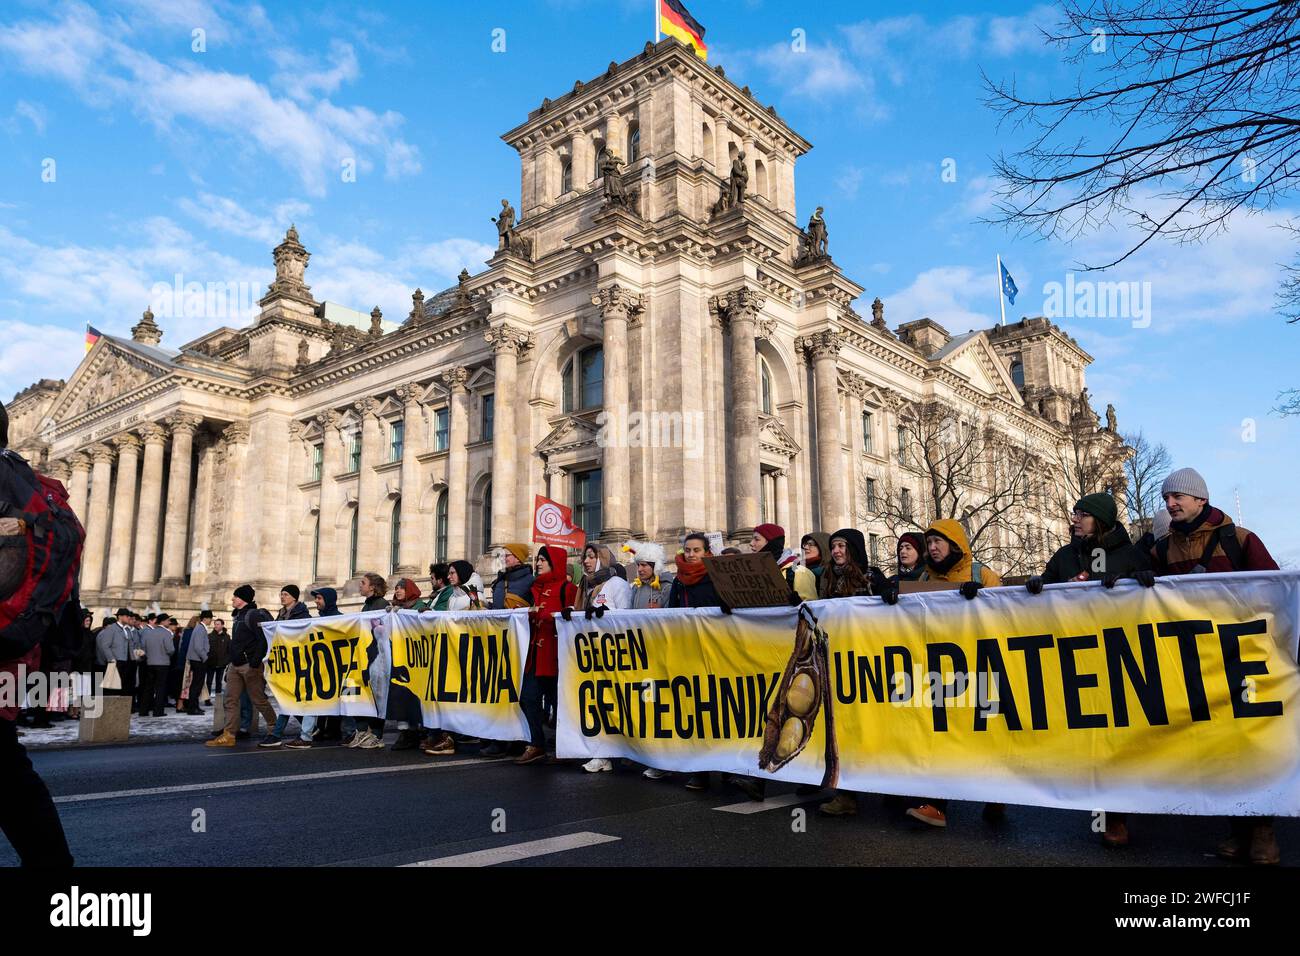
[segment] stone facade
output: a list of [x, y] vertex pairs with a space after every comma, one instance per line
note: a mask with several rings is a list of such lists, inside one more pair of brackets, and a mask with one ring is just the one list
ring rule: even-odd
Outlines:
[[[778, 116], [670, 38], [541, 107], [503, 137], [521, 159], [520, 219], [503, 203], [499, 250], [482, 271], [428, 300], [416, 289], [407, 321], [385, 333], [376, 309], [369, 330], [330, 321], [305, 282], [309, 253], [292, 227], [274, 253], [276, 277], [248, 328], [220, 328], [175, 350], [161, 346], [163, 331], [148, 312], [127, 339], [104, 335], [66, 383], [43, 382], [19, 395], [15, 445], [64, 478], [88, 532], [81, 591], [93, 608], [160, 601], [167, 610], [227, 605], [230, 588], [246, 580], [271, 593], [287, 582], [341, 585], [367, 569], [423, 576], [434, 557], [469, 557], [488, 569], [495, 544], [527, 540], [535, 493], [575, 506], [611, 542], [633, 535], [672, 544], [687, 529], [720, 530], [736, 541], [765, 519], [799, 532], [855, 524], [874, 530], [859, 491], [864, 476], [911, 480], [891, 446], [900, 407], [939, 398], [1043, 448], [1046, 461], [1060, 443], [1090, 357], [1050, 322], [1040, 319], [954, 337], [927, 318], [888, 330], [879, 299], [868, 322], [851, 307], [864, 290], [807, 242], [795, 219], [795, 162], [811, 147]], [[748, 175], [742, 202], [726, 204], [737, 166]], [[603, 148], [619, 160], [617, 184], [601, 179]], [[1063, 515], [1037, 516], [1060, 534]]]

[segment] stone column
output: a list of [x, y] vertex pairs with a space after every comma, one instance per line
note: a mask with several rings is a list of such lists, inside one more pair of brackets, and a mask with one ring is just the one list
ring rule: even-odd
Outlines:
[[731, 538], [746, 540], [760, 520], [761, 493], [760, 488], [758, 384], [757, 378], [756, 321], [767, 299], [761, 293], [741, 288], [718, 298], [719, 311], [726, 315], [730, 327], [731, 401], [731, 430], [729, 446], [733, 481], [731, 486], [732, 516]]
[[337, 544], [338, 537], [336, 523], [342, 499], [336, 476], [341, 469], [344, 450], [340, 430], [342, 416], [334, 410], [329, 410], [316, 418], [322, 430], [322, 465], [319, 492], [319, 536], [317, 574], [319, 582], [332, 583], [340, 563]]
[[91, 458], [85, 452], [77, 452], [70, 457], [69, 461], [71, 472], [69, 489], [69, 500], [73, 511], [85, 527], [89, 519], [87, 512]]
[[81, 580], [82, 589], [86, 591], [98, 591], [103, 587], [105, 553], [108, 540], [112, 475], [115, 453], [111, 447], [101, 444], [90, 447], [89, 452], [94, 462], [87, 522], [87, 534], [84, 547]]
[[507, 326], [499, 326], [485, 332], [485, 337], [492, 347], [495, 358], [495, 408], [492, 462], [492, 541], [488, 544], [493, 547], [517, 539], [515, 499], [517, 446], [516, 438], [516, 371], [519, 352], [528, 344], [527, 334]]
[[839, 334], [832, 329], [801, 338], [797, 344], [810, 352], [814, 366], [817, 436], [817, 459], [820, 528], [829, 533], [843, 526], [844, 514], [843, 489], [843, 460], [840, 431], [840, 405], [838, 385], [837, 358], [840, 345]]
[[242, 507], [242, 501], [247, 500], [246, 487], [246, 462], [249, 451], [250, 425], [244, 422], [234, 422], [227, 426], [220, 435], [225, 451], [226, 461], [223, 529], [226, 537], [222, 544], [223, 575], [227, 583], [237, 586], [248, 582], [252, 569], [248, 565], [249, 541], [256, 542], [256, 534], [250, 532], [249, 524], [257, 519]]
[[371, 572], [386, 573], [388, 561], [381, 559], [378, 547], [378, 525], [374, 518], [374, 512], [382, 493], [381, 482], [374, 468], [383, 462], [382, 446], [383, 436], [378, 413], [382, 403], [374, 398], [367, 398], [353, 404], [361, 419], [361, 456], [358, 479], [358, 510], [357, 574]]
[[148, 424], [139, 429], [145, 448], [140, 494], [139, 513], [136, 529], [136, 544], [131, 581], [133, 587], [147, 587], [158, 581], [158, 541], [162, 500], [164, 447], [167, 439], [167, 430], [156, 424]]
[[121, 434], [111, 440], [118, 449], [117, 479], [115, 488], [106, 584], [106, 588], [126, 588], [129, 582], [132, 541], [135, 528], [136, 496], [136, 483], [141, 441], [133, 434]]
[[455, 560], [467, 557], [466, 548], [468, 488], [468, 447], [470, 403], [467, 385], [469, 370], [464, 367], [456, 367], [443, 374], [442, 378], [450, 393], [449, 412], [448, 487], [448, 529], [447, 540], [448, 558]]
[[603, 525], [602, 537], [610, 540], [623, 541], [631, 535], [631, 452], [628, 441], [629, 392], [628, 325], [630, 314], [642, 311], [642, 296], [616, 284], [600, 290], [592, 298], [592, 304], [600, 308], [603, 326], [605, 445], [602, 451]]
[[185, 580], [189, 522], [193, 440], [194, 434], [201, 421], [197, 416], [176, 413], [167, 420], [172, 436], [171, 460], [168, 481], [168, 491], [163, 531], [163, 552], [161, 576], [162, 583], [169, 585], [181, 585]]
[[417, 443], [417, 436], [423, 436], [423, 416], [420, 404], [424, 391], [419, 385], [413, 383], [399, 386], [396, 392], [398, 399], [404, 403], [403, 441], [400, 478], [401, 484], [401, 511], [402, 525], [398, 547], [398, 571], [401, 575], [414, 578], [419, 574], [422, 554], [432, 558], [432, 543], [425, 536], [425, 523], [421, 518], [421, 493], [417, 453], [423, 442]]
[[[788, 536], [793, 534], [795, 530], [791, 527], [788, 476], [788, 472], [784, 469], [779, 469], [773, 472], [774, 484], [774, 497], [775, 523], [786, 529]], [[797, 548], [797, 544], [792, 544], [790, 538], [786, 541], [788, 546]]]

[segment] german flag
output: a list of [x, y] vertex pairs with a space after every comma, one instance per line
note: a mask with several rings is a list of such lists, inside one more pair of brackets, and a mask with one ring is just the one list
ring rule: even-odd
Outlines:
[[708, 48], [704, 41], [705, 29], [696, 21], [679, 0], [658, 0], [660, 28], [663, 33], [674, 37], [691, 46], [700, 58], [707, 61]]
[[85, 344], [85, 352], [89, 352], [90, 350], [101, 337], [102, 334], [96, 329], [88, 324], [86, 327]]

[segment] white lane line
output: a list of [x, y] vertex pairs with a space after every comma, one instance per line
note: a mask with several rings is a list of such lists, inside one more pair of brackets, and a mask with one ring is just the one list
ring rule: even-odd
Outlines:
[[407, 867], [483, 867], [618, 841], [619, 837], [591, 832], [580, 832], [574, 834], [526, 842], [406, 864]]
[[471, 758], [444, 762], [358, 769], [272, 777], [266, 777], [173, 786], [59, 796], [54, 798], [54, 803], [62, 804], [132, 797], [195, 792], [317, 780], [332, 780], [346, 777], [397, 773], [450, 767], [491, 764], [500, 761], [481, 758]]
[[820, 798], [819, 794], [798, 795], [791, 793], [775, 797], [768, 798], [763, 801], [746, 801], [741, 803], [712, 807], [716, 811], [743, 814], [751, 814], [813, 801]]

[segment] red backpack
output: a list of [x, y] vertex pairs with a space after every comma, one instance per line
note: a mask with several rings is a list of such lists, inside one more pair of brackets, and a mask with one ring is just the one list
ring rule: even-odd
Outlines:
[[22, 457], [7, 448], [0, 451], [0, 517], [17, 518], [26, 540], [26, 565], [17, 589], [0, 601], [0, 662], [23, 657], [35, 646], [46, 642], [55, 658], [67, 655], [80, 641], [80, 603], [77, 589], [85, 532], [69, 504], [67, 493], [61, 481], [36, 473]]

